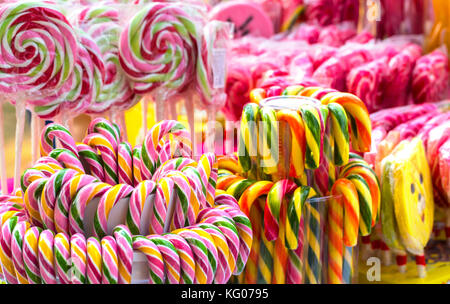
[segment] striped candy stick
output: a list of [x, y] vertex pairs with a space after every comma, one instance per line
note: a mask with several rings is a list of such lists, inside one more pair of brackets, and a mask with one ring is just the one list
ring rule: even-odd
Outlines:
[[112, 123], [106, 119], [100, 117], [96, 117], [98, 118], [93, 119], [89, 125], [87, 132], [89, 134], [96, 133], [100, 134], [106, 138], [111, 144], [114, 150], [116, 150], [121, 139], [120, 128], [114, 123]]
[[220, 176], [217, 182], [217, 189], [220, 190], [228, 190], [229, 187], [233, 184], [239, 181], [246, 180], [245, 178], [237, 175], [232, 174], [228, 174], [230, 175], [226, 175], [221, 177]]
[[180, 282], [181, 273], [180, 262], [180, 258], [176, 249], [171, 242], [158, 235], [148, 235], [147, 238], [155, 244], [159, 250], [162, 256], [164, 262], [165, 268], [165, 282], [171, 284], [179, 284]]
[[305, 202], [309, 199], [313, 197], [317, 196], [317, 194], [313, 188], [306, 186], [302, 186], [295, 189], [293, 194], [291, 199], [290, 199], [287, 207], [286, 230], [286, 237], [285, 242], [287, 248], [293, 250], [297, 249], [298, 245], [299, 237], [299, 231], [303, 228], [299, 226], [302, 219], [302, 212]]
[[118, 182], [121, 184], [127, 184], [133, 186], [133, 166], [132, 162], [133, 160], [132, 149], [131, 145], [127, 142], [123, 142], [119, 144], [117, 152], [117, 157], [118, 169], [117, 167]]
[[[172, 179], [174, 186], [174, 200], [173, 202], [174, 210], [168, 210], [167, 217], [164, 223], [171, 222], [171, 229], [177, 229], [185, 227], [191, 225], [195, 223], [195, 219], [198, 212], [199, 207], [199, 203], [198, 201], [194, 203], [194, 200], [191, 200], [191, 193], [192, 189], [188, 180], [181, 172], [173, 171], [167, 177]], [[164, 230], [167, 231], [166, 225]], [[169, 204], [168, 200], [165, 204]]]
[[58, 139], [62, 147], [70, 151], [78, 156], [75, 140], [73, 138], [70, 132], [64, 127], [61, 125], [52, 123], [45, 126], [41, 133], [40, 150], [41, 156], [47, 156], [54, 148], [54, 143], [55, 139]]
[[239, 200], [239, 204], [244, 213], [252, 220], [253, 220], [252, 229], [254, 237], [253, 238], [252, 249], [247, 263], [244, 277], [247, 284], [255, 284], [257, 280], [258, 271], [259, 247], [261, 232], [261, 226], [259, 222], [262, 213], [262, 209], [259, 209], [259, 205], [257, 203], [253, 209], [253, 203], [257, 202], [258, 198], [268, 194], [274, 183], [267, 181], [259, 181], [252, 185], [244, 191]]
[[258, 104], [260, 103], [260, 101], [266, 98], [266, 92], [264, 89], [260, 88], [254, 88], [256, 89], [252, 89], [249, 94], [250, 102]]
[[228, 155], [217, 156], [217, 161], [219, 170], [220, 169], [225, 169], [230, 171], [234, 174], [241, 174], [242, 172], [241, 168], [239, 165], [238, 158], [236, 154], [237, 153], [233, 153]]
[[343, 256], [344, 246], [343, 242], [344, 232], [343, 230], [344, 226], [344, 208], [342, 200], [340, 197], [336, 198], [332, 197], [329, 202], [328, 207], [328, 212], [327, 216], [328, 220], [328, 258], [327, 281], [330, 284], [339, 284], [343, 283]]
[[305, 223], [306, 231], [306, 252], [305, 275], [305, 283], [310, 284], [317, 284], [321, 283], [322, 279], [321, 243], [321, 221], [320, 216], [319, 207], [317, 203], [305, 203], [306, 218], [306, 225]]
[[48, 178], [41, 178], [31, 183], [30, 185], [26, 190], [24, 194], [24, 202], [26, 207], [25, 209], [27, 214], [30, 219], [32, 224], [36, 226], [42, 227], [42, 220], [39, 211], [39, 201], [44, 187], [48, 180]]
[[103, 162], [101, 158], [97, 153], [95, 149], [83, 143], [77, 144], [77, 149], [81, 159], [84, 163], [86, 168], [86, 172], [100, 181], [105, 181], [105, 174], [103, 166]]
[[208, 259], [208, 249], [204, 243], [202, 237], [196, 233], [187, 229], [179, 229], [172, 232], [182, 237], [187, 241], [190, 246], [192, 250], [195, 261], [195, 277], [194, 284], [211, 284], [213, 280], [211, 265]]
[[184, 125], [179, 122], [172, 120], [165, 120], [167, 121], [162, 121], [153, 126], [151, 130], [147, 134], [143, 143], [141, 151], [141, 170], [142, 174], [145, 179], [150, 179], [157, 168], [160, 164], [158, 162], [159, 159], [157, 149], [160, 141], [166, 136], [170, 134], [177, 137], [178, 140], [184, 142], [187, 146], [191, 146], [190, 139], [190, 135]]
[[190, 184], [192, 190], [192, 194], [190, 195], [194, 198], [193, 199], [197, 200], [200, 207], [201, 208], [205, 208], [209, 206], [209, 204], [206, 199], [205, 192], [206, 194], [206, 185], [203, 185], [203, 184], [200, 177], [200, 172], [194, 167], [186, 167], [181, 170], [181, 171], [186, 177], [188, 180]]
[[366, 236], [371, 233], [372, 221], [372, 198], [369, 186], [368, 185], [364, 178], [359, 175], [355, 174], [351, 174], [347, 176], [347, 179], [353, 183], [358, 194], [358, 197], [360, 213], [359, 230], [362, 236]]
[[346, 166], [341, 169], [340, 176], [344, 177], [344, 178], [351, 174], [356, 174], [360, 176], [365, 180], [369, 187], [372, 199], [372, 228], [377, 222], [380, 217], [380, 209], [381, 201], [380, 203], [381, 196], [379, 182], [375, 172], [371, 169], [367, 163], [362, 163], [358, 161], [351, 160]]
[[134, 186], [136, 186], [141, 182], [144, 180], [144, 179], [141, 172], [141, 165], [142, 167], [141, 158], [141, 145], [137, 145], [133, 148], [132, 153], [132, 158], [133, 156], [132, 164], [133, 182]]
[[131, 282], [132, 267], [133, 261], [133, 252], [132, 235], [130, 231], [127, 226], [119, 225], [113, 229], [114, 237], [117, 244], [117, 251], [119, 266], [119, 275], [118, 284], [130, 284]]
[[299, 178], [303, 176], [304, 174], [306, 151], [306, 147], [305, 128], [304, 123], [301, 116], [297, 111], [289, 110], [281, 110], [277, 112], [277, 120], [286, 122], [289, 126], [291, 134], [291, 149], [289, 158], [290, 162], [290, 169], [289, 176]]
[[333, 92], [322, 97], [321, 102], [326, 105], [330, 103], [338, 103], [345, 109], [349, 118], [351, 134], [351, 141], [353, 149], [359, 152], [367, 152], [370, 150], [371, 142], [371, 121], [366, 107], [362, 101], [355, 95], [348, 93]]
[[103, 196], [105, 192], [109, 190], [111, 186], [105, 183], [96, 182], [87, 185], [78, 191], [72, 204], [71, 204], [69, 216], [69, 230], [71, 235], [78, 233], [84, 233], [84, 219], [86, 206], [91, 202], [94, 198]]
[[264, 213], [264, 233], [268, 241], [276, 240], [274, 246], [273, 270], [272, 281], [273, 284], [284, 284], [286, 276], [285, 272], [288, 258], [288, 253], [285, 242], [286, 228], [286, 216], [287, 208], [286, 195], [292, 193], [296, 187], [295, 183], [287, 180], [281, 180], [274, 184], [267, 197]]
[[123, 184], [118, 184], [108, 189], [102, 196], [99, 202], [96, 213], [94, 217], [94, 232], [96, 236], [100, 238], [108, 234], [108, 221], [111, 210], [120, 200], [129, 197], [133, 191], [133, 187]]
[[102, 284], [117, 284], [119, 275], [119, 269], [117, 253], [117, 244], [115, 239], [111, 236], [105, 236], [101, 241], [102, 268]]
[[22, 253], [25, 233], [31, 225], [27, 222], [22, 221], [17, 223], [12, 233], [11, 247], [11, 251], [16, 277], [19, 284], [28, 284], [27, 274], [25, 269], [25, 265], [23, 259]]
[[136, 185], [130, 197], [130, 201], [129, 203], [126, 222], [129, 229], [134, 236], [140, 234], [140, 230], [141, 218], [142, 214], [147, 198], [155, 191], [156, 187], [156, 183], [152, 181], [144, 181]]
[[83, 175], [77, 175], [64, 184], [57, 199], [56, 204], [54, 211], [54, 218], [55, 228], [57, 232], [61, 232], [69, 234], [69, 216], [70, 206], [75, 197], [80, 189], [84, 187], [97, 181], [95, 178], [89, 175], [81, 174]]
[[70, 239], [70, 244], [71, 252], [70, 256], [71, 260], [71, 274], [70, 276], [72, 284], [86, 284], [86, 254], [87, 256], [86, 249], [86, 240], [83, 234], [79, 233], [75, 233], [77, 234], [72, 235]]
[[87, 284], [102, 284], [102, 248], [99, 239], [95, 237], [90, 237], [87, 239], [86, 250], [87, 257], [86, 260], [86, 278]]
[[210, 207], [214, 205], [214, 200], [216, 192], [218, 175], [218, 169], [217, 162], [215, 162], [213, 166], [207, 186], [207, 195], [206, 200]]
[[199, 223], [213, 224], [220, 230], [224, 236], [227, 242], [229, 251], [228, 266], [232, 275], [236, 268], [236, 264], [239, 256], [240, 243], [239, 236], [237, 229], [233, 220], [229, 217], [224, 210], [225, 216], [209, 216], [207, 215], [203, 216], [199, 215]]
[[45, 185], [41, 195], [41, 198], [39, 206], [40, 214], [45, 228], [55, 231], [54, 212], [56, 201], [60, 194], [62, 187], [66, 183], [75, 176], [79, 174], [77, 171], [70, 169], [64, 169], [59, 171], [51, 176], [48, 181]]
[[306, 144], [305, 161], [305, 169], [318, 169], [320, 162], [320, 157], [322, 146], [321, 138], [322, 122], [320, 111], [314, 105], [305, 104], [300, 107], [300, 112], [304, 123], [305, 131]]
[[210, 234], [214, 241], [218, 254], [218, 260], [217, 269], [215, 274], [214, 283], [219, 284], [223, 284], [227, 283], [232, 273], [231, 266], [235, 265], [228, 246], [227, 240], [219, 228], [212, 224], [202, 223], [196, 225], [202, 229], [206, 232]]
[[57, 284], [56, 277], [53, 247], [54, 249], [54, 233], [50, 230], [45, 230], [40, 233], [38, 244], [39, 260], [40, 275], [44, 284]]
[[2, 237], [0, 241], [0, 258], [2, 270], [3, 275], [7, 283], [12, 284], [17, 284], [18, 282], [16, 276], [11, 248], [11, 244], [13, 237], [12, 233], [13, 233], [15, 227], [19, 221], [19, 218], [16, 216], [12, 216], [4, 222], [1, 228], [1, 235]]
[[62, 148], [57, 148], [59, 149], [55, 149], [50, 152], [49, 157], [53, 158], [63, 165], [64, 167], [65, 168], [72, 169], [80, 173], [85, 173], [84, 168], [81, 162], [77, 156], [77, 155], [72, 152], [69, 150]]
[[98, 133], [90, 133], [83, 139], [83, 143], [91, 147], [100, 151], [100, 156], [102, 160], [105, 175], [104, 182], [109, 184], [114, 185], [118, 183], [117, 169], [117, 150], [106, 137]]
[[343, 223], [344, 230], [344, 234], [343, 238], [345, 246], [352, 247], [356, 245], [357, 241], [359, 222], [360, 211], [359, 208], [359, 203], [357, 190], [352, 182], [346, 179], [340, 178], [334, 184], [331, 190], [331, 194], [335, 196], [342, 196], [343, 203], [344, 209], [344, 218], [343, 216], [344, 224]]
[[[29, 284], [41, 284], [41, 281], [39, 265], [39, 258], [38, 243], [40, 234], [43, 230], [40, 228], [35, 226], [27, 230], [24, 237], [22, 253], [23, 261]], [[5, 274], [5, 272], [2, 273]]]
[[[192, 159], [183, 157], [177, 157], [179, 158], [170, 159], [165, 162], [157, 169], [156, 170], [152, 177], [152, 180], [156, 181], [165, 176], [168, 172], [173, 171], [181, 171], [186, 168], [190, 167], [191, 168], [197, 167], [198, 165], [199, 164]], [[206, 187], [205, 189], [205, 196], [206, 194]]]
[[199, 235], [203, 241], [203, 242], [207, 249], [209, 267], [207, 268], [209, 269], [208, 276], [208, 283], [210, 280], [210, 276], [211, 278], [211, 283], [214, 282], [219, 262], [219, 255], [218, 250], [214, 241], [214, 239], [209, 233], [197, 226], [191, 226], [190, 229], [193, 232]]
[[244, 179], [242, 180], [238, 180], [234, 183], [229, 186], [226, 190], [226, 193], [231, 195], [235, 197], [238, 201], [239, 200], [241, 196], [248, 187], [249, 187], [257, 181], [255, 180]]
[[271, 175], [275, 174], [277, 171], [279, 159], [278, 155], [279, 149], [278, 150], [279, 143], [278, 114], [270, 107], [260, 107], [258, 126], [259, 130], [258, 147], [258, 167], [262, 167], [262, 172], [258, 175], [263, 176], [264, 174]]
[[298, 245], [296, 249], [287, 251], [289, 255], [288, 259], [288, 263], [286, 273], [286, 284], [299, 284], [303, 283], [303, 272], [304, 268], [303, 264], [304, 260], [303, 255], [304, 257], [304, 248], [303, 244], [304, 240], [304, 219], [302, 216], [300, 223], [298, 235]]
[[207, 190], [211, 187], [208, 187], [212, 171], [214, 166], [216, 162], [216, 158], [214, 153], [206, 153], [201, 156], [199, 160], [197, 168], [200, 174], [201, 180], [203, 185], [205, 185], [206, 189], [205, 196], [210, 206], [214, 205], [214, 195]]
[[259, 110], [259, 105], [252, 103], [250, 103], [244, 106], [241, 118], [238, 149], [238, 155], [239, 165], [241, 166], [244, 173], [248, 178], [256, 178], [256, 162], [257, 150], [258, 128], [257, 124], [258, 120]]
[[[264, 233], [260, 233], [259, 251], [258, 264], [258, 283], [268, 284], [272, 284], [273, 269], [274, 247], [274, 242], [268, 241]], [[256, 225], [262, 226], [264, 222], [264, 213], [263, 211], [265, 207], [266, 201], [266, 197], [260, 197], [259, 200], [259, 213], [261, 217], [259, 221], [260, 222], [256, 222], [251, 226]], [[254, 232], [254, 238], [258, 237]]]
[[174, 189], [174, 183], [173, 179], [167, 177], [163, 177], [157, 182], [156, 189], [156, 193], [154, 202], [153, 207], [153, 211], [150, 216], [150, 225], [151, 233], [158, 234], [162, 234], [164, 231], [164, 226], [166, 218], [167, 210], [167, 205], [171, 200], [173, 195]]
[[152, 284], [163, 284], [165, 281], [165, 271], [164, 265], [163, 258], [157, 246], [150, 240], [143, 236], [133, 236], [133, 249], [142, 253], [146, 256], [148, 262], [149, 274], [150, 272], [149, 283]]
[[22, 192], [25, 192], [26, 190], [32, 182], [38, 179], [46, 177], [46, 174], [40, 170], [36, 168], [29, 168], [24, 171], [24, 172], [21, 177], [21, 188]]
[[164, 234], [161, 236], [173, 244], [176, 250], [180, 260], [180, 284], [193, 284], [195, 279], [195, 263], [194, 256], [192, 250], [190, 246], [185, 239], [175, 234], [170, 233], [168, 234]]
[[327, 106], [329, 110], [330, 115], [331, 129], [333, 141], [333, 146], [334, 150], [333, 161], [334, 165], [340, 166], [344, 165], [348, 163], [349, 155], [349, 145], [348, 120], [347, 115], [344, 109], [340, 104], [336, 103], [329, 103]]
[[346, 247], [348, 246], [344, 247], [344, 253], [342, 265], [342, 282], [346, 284], [350, 284], [352, 283], [353, 271], [353, 263], [354, 265], [353, 256], [353, 247]]
[[248, 217], [239, 209], [228, 206], [221, 206], [217, 207], [225, 211], [226, 211], [233, 220], [239, 233], [240, 245], [239, 255], [236, 268], [234, 274], [238, 274], [241, 273], [248, 260], [251, 249], [251, 245], [253, 241], [253, 236], [252, 225]]
[[54, 259], [56, 274], [58, 280], [60, 284], [70, 284], [70, 270], [71, 266], [70, 261], [70, 257], [71, 251], [69, 238], [67, 234], [63, 232], [55, 234], [54, 241]]

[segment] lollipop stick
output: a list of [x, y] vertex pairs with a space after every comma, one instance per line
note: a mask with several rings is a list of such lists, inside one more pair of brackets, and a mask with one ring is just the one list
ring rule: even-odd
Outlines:
[[214, 152], [215, 148], [215, 121], [216, 123], [215, 107], [210, 107], [208, 110], [207, 117], [207, 121], [206, 138], [205, 142], [206, 146], [206, 151], [209, 152]]
[[[185, 100], [185, 105], [188, 121], [189, 126], [190, 130], [191, 138], [191, 142], [194, 143], [195, 133], [195, 121], [193, 99], [193, 95], [191, 95], [186, 97]], [[196, 149], [196, 147], [194, 144], [193, 149]]]
[[15, 147], [15, 164], [14, 187], [15, 190], [20, 184], [21, 160], [22, 162], [22, 151], [23, 139], [25, 123], [25, 102], [22, 100], [18, 100], [16, 103], [16, 124]]
[[165, 105], [164, 100], [161, 98], [156, 98], [156, 118], [157, 122], [163, 121], [164, 120], [166, 116]]
[[127, 130], [125, 117], [125, 113], [126, 112], [122, 111], [121, 112], [119, 115], [119, 124], [121, 127], [123, 131], [123, 136], [125, 141], [128, 141]]
[[8, 193], [7, 184], [6, 164], [5, 159], [4, 130], [4, 125], [3, 106], [3, 102], [0, 102], [0, 155], [0, 174], [1, 190], [2, 194], [4, 194]]
[[144, 134], [147, 132], [148, 128], [148, 102], [149, 104], [148, 96], [145, 96], [142, 101], [143, 110], [142, 114], [143, 114], [142, 120], [143, 118], [143, 126], [142, 124], [143, 134]]
[[35, 163], [39, 156], [39, 122], [40, 124], [39, 119], [36, 114], [32, 111], [31, 122], [31, 142], [32, 148], [31, 146], [32, 159], [32, 163]]
[[170, 117], [170, 119], [175, 120], [177, 120], [178, 115], [177, 110], [177, 100], [175, 99], [169, 103]]

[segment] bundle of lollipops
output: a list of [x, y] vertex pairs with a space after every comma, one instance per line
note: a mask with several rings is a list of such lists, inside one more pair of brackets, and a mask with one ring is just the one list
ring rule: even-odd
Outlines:
[[[57, 283], [98, 284], [131, 283], [144, 280], [153, 283], [226, 283], [233, 274], [240, 274], [245, 266], [252, 241], [252, 231], [250, 222], [233, 197], [216, 191], [217, 167], [216, 156], [211, 153], [202, 155], [197, 161], [191, 158], [192, 152], [189, 133], [182, 124], [176, 121], [163, 121], [155, 125], [147, 134], [142, 144], [134, 147], [121, 140], [121, 130], [117, 125], [101, 118], [93, 120], [82, 143], [76, 143], [67, 129], [57, 124], [50, 124], [43, 130], [41, 138], [41, 158], [21, 176], [21, 187], [10, 195], [0, 195], [0, 215], [1, 225], [0, 254], [2, 275], [7, 283]], [[136, 267], [138, 255], [144, 257], [147, 267]]]

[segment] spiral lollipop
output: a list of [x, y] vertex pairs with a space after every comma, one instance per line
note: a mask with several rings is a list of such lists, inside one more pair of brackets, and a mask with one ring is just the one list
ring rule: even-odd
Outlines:
[[119, 61], [119, 37], [121, 29], [119, 25], [118, 10], [114, 8], [104, 5], [96, 5], [85, 8], [81, 11], [78, 16], [79, 25], [85, 32], [91, 36], [99, 48], [105, 64], [106, 77], [98, 97], [95, 101], [95, 104], [91, 106], [91, 110], [97, 112], [103, 111], [110, 107], [124, 109], [133, 105], [133, 101], [136, 99], [130, 84], [124, 73], [121, 72]]
[[[119, 57], [121, 67], [132, 82], [135, 94], [147, 94], [160, 87], [178, 92], [184, 89], [194, 76], [197, 53], [197, 47], [199, 36], [198, 28], [193, 19], [182, 7], [173, 5], [169, 3], [150, 3], [137, 13], [130, 21], [120, 36]], [[158, 98], [158, 113], [157, 120], [161, 120], [163, 114], [162, 99]], [[166, 60], [169, 58], [176, 58], [176, 60]], [[146, 45], [152, 45], [151, 50]], [[144, 28], [149, 30], [139, 30]]]

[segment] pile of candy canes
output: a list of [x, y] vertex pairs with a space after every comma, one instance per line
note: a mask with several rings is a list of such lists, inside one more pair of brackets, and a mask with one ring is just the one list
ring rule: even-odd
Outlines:
[[[142, 145], [133, 148], [122, 140], [120, 129], [117, 125], [99, 117], [91, 123], [83, 143], [76, 144], [68, 131], [62, 125], [50, 124], [43, 130], [41, 146], [42, 156], [33, 167], [23, 173], [20, 187], [13, 195], [0, 195], [1, 236], [0, 243], [1, 253], [0, 257], [3, 276], [8, 283], [32, 284], [37, 283], [112, 284], [117, 283], [126, 284], [132, 282], [133, 269], [133, 251], [142, 253], [148, 261], [148, 282], [153, 283], [227, 283], [232, 274], [239, 275], [246, 264], [252, 241], [252, 231], [250, 222], [233, 197], [216, 191], [217, 163], [214, 154], [204, 154], [196, 161], [188, 157], [190, 150], [190, 133], [177, 121], [163, 121], [154, 126], [148, 133]], [[121, 203], [127, 208], [113, 221], [112, 215]], [[52, 148], [54, 140], [61, 148]]]

